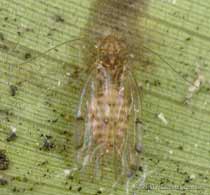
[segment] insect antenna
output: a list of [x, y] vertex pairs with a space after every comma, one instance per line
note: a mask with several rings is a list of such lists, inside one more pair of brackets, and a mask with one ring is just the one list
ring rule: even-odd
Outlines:
[[194, 84], [194, 83], [180, 75], [180, 73], [167, 61], [158, 53], [152, 50], [147, 47], [143, 46], [143, 48], [144, 48], [152, 53], [156, 56], [159, 57], [160, 60], [162, 61], [169, 67], [180, 77], [186, 82], [191, 85], [197, 88], [199, 87]]
[[[52, 51], [58, 47], [59, 47], [68, 43], [80, 40], [83, 38], [79, 37], [81, 38], [77, 38], [65, 41], [56, 45], [53, 47], [45, 51], [39, 55], [32, 57], [29, 59], [21, 63], [17, 64], [17, 66], [20, 66], [28, 63], [38, 58], [43, 56], [51, 51]], [[75, 47], [71, 46], [69, 46], [73, 48]]]

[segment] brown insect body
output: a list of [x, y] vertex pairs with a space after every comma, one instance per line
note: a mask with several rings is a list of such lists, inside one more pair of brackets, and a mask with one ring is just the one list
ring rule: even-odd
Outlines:
[[97, 144], [103, 144], [105, 152], [107, 153], [116, 149], [117, 153], [120, 154], [122, 149], [124, 134], [128, 127], [127, 123], [128, 117], [128, 103], [125, 97], [124, 91], [124, 87], [122, 83], [124, 77], [125, 65], [125, 58], [124, 54], [125, 50], [125, 44], [118, 39], [114, 35], [109, 35], [99, 42], [98, 48], [99, 58], [95, 64], [98, 71], [96, 76], [99, 83], [101, 83], [97, 87], [95, 96], [90, 103], [88, 108], [88, 112], [90, 119], [91, 126], [93, 134], [93, 142]]
[[[133, 81], [130, 79], [129, 72], [127, 65], [127, 51], [126, 44], [120, 39], [113, 35], [110, 35], [99, 41], [96, 47], [98, 52], [98, 58], [94, 65], [95, 69], [90, 76], [83, 91], [78, 112], [78, 118], [81, 114], [83, 98], [86, 96], [85, 113], [85, 128], [80, 134], [79, 140], [82, 147], [79, 151], [79, 159], [83, 158], [83, 165], [95, 158], [99, 160], [106, 154], [114, 154], [115, 158], [121, 162], [123, 175], [129, 174], [129, 170], [137, 166], [137, 151], [135, 150], [137, 137], [136, 134], [136, 126], [137, 116], [136, 112], [138, 109], [136, 98], [136, 91], [134, 91], [132, 85]], [[89, 93], [86, 91], [88, 87]]]

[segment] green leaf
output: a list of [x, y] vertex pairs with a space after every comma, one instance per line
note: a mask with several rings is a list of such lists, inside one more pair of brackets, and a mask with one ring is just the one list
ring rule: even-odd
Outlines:
[[[96, 194], [109, 189], [115, 194], [126, 194], [125, 185], [121, 184], [112, 190], [113, 179], [111, 179], [110, 166], [104, 167], [104, 180], [93, 180], [89, 177], [81, 174], [72, 179], [64, 177], [75, 165], [75, 149], [73, 145], [73, 135], [78, 127], [75, 121], [75, 112], [78, 105], [81, 91], [88, 74], [84, 70], [93, 65], [95, 59], [93, 51], [94, 45], [102, 35], [114, 31], [127, 40], [129, 54], [134, 55], [132, 70], [139, 85], [143, 87], [142, 111], [143, 115], [144, 133], [143, 137], [144, 147], [144, 168], [147, 167], [145, 185], [143, 189], [137, 186], [136, 194], [191, 194], [209, 194], [210, 152], [210, 128], [209, 79], [210, 75], [209, 56], [210, 24], [209, 0], [203, 1], [171, 0], [135, 0], [131, 1], [101, 0], [38, 1], [28, 0], [17, 1], [13, 0], [1, 0], [0, 5], [0, 131], [0, 149], [4, 151], [9, 161], [8, 170], [0, 170], [0, 194], [5, 195], [22, 194], [39, 195], [92, 194]], [[198, 91], [188, 92], [200, 75], [206, 80], [199, 87]], [[48, 49], [69, 40], [74, 40], [46, 53]], [[192, 96], [185, 104], [186, 96]], [[12, 133], [16, 133], [16, 137], [11, 139]]]

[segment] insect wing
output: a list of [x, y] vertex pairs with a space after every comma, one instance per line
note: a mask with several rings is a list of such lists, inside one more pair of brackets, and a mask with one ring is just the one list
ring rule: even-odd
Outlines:
[[92, 133], [93, 135], [92, 128], [93, 124], [91, 120], [91, 112], [93, 112], [93, 110], [97, 109], [97, 105], [95, 103], [95, 95], [97, 92], [95, 86], [97, 83], [95, 70], [91, 70], [85, 82], [81, 93], [78, 107], [76, 111], [77, 127], [76, 131], [75, 132], [75, 136], [76, 148], [78, 149], [77, 153], [77, 159], [80, 164], [81, 162], [83, 167], [87, 165], [94, 154], [93, 155], [94, 147], [93, 149]]
[[142, 151], [142, 144], [143, 146], [142, 139], [142, 128], [143, 126], [141, 120], [141, 115], [142, 95], [141, 97], [142, 92], [140, 88], [137, 85], [137, 83], [134, 77], [130, 71], [126, 80], [125, 82], [126, 94], [126, 95], [129, 102], [129, 127], [126, 132], [127, 141], [123, 155], [123, 159], [127, 159], [126, 165], [127, 169], [127, 176], [132, 176], [133, 174], [140, 165], [141, 162], [139, 162], [140, 154]]

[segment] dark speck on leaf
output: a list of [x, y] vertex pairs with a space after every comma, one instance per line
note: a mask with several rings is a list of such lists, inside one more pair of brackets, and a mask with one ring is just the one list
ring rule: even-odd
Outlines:
[[159, 80], [155, 80], [154, 82], [154, 86], [160, 86], [161, 84]]
[[100, 190], [98, 190], [96, 194], [101, 194], [103, 192]]
[[138, 170], [141, 172], [143, 172], [143, 167], [141, 166], [140, 165]]
[[210, 87], [207, 87], [206, 90], [208, 93], [210, 91]]
[[66, 114], [61, 113], [60, 116], [61, 117], [63, 117], [64, 119], [65, 115]]
[[58, 120], [58, 118], [52, 120], [48, 119], [50, 120], [47, 120], [47, 122], [52, 123], [56, 123]]
[[25, 54], [24, 58], [27, 59], [28, 59], [32, 57], [30, 53], [25, 53]]
[[55, 17], [55, 21], [58, 22], [59, 22], [63, 23], [64, 21], [64, 20], [61, 16], [57, 15]]
[[67, 178], [71, 180], [73, 180], [75, 178], [71, 175], [70, 174]]
[[10, 85], [10, 92], [11, 96], [15, 96], [18, 89], [17, 86], [13, 85]]
[[168, 178], [167, 178], [160, 178], [160, 185], [166, 184], [171, 182], [170, 181]]
[[55, 148], [55, 146], [54, 142], [52, 138], [52, 136], [46, 135], [40, 135], [43, 137], [43, 141], [41, 142], [43, 142], [41, 148], [39, 148], [47, 151], [48, 151], [54, 148]]
[[77, 115], [76, 120], [81, 121], [85, 120], [84, 119], [82, 116], [78, 116]]
[[58, 118], [55, 119], [54, 120], [53, 118], [52, 123], [56, 123], [58, 120]]
[[15, 192], [20, 192], [20, 191], [16, 186], [12, 188], [12, 191]]
[[3, 33], [0, 32], [0, 40], [3, 41], [4, 41], [4, 37]]
[[77, 189], [79, 193], [82, 189], [81, 185], [80, 187], [77, 188], [79, 189]]
[[191, 37], [188, 37], [184, 40], [189, 41], [191, 40]]
[[49, 163], [47, 162], [49, 161], [45, 160], [43, 161], [39, 163], [38, 162], [38, 166], [43, 166]]
[[178, 148], [179, 150], [183, 150], [183, 146], [180, 145]]
[[187, 176], [185, 179], [185, 183], [189, 183], [192, 179], [191, 180], [190, 176]]
[[6, 155], [4, 150], [0, 150], [0, 170], [7, 170], [9, 166], [9, 160]]

